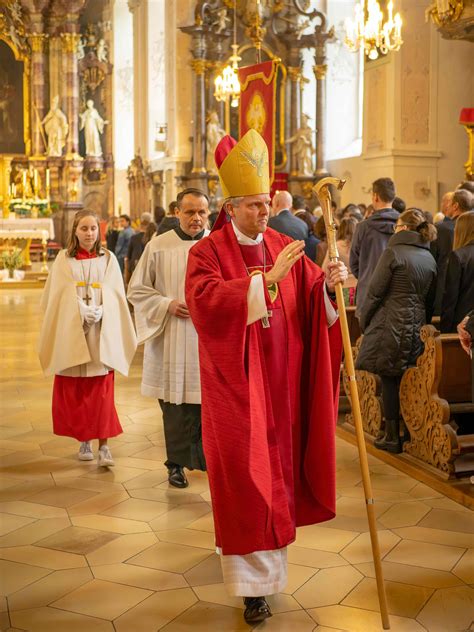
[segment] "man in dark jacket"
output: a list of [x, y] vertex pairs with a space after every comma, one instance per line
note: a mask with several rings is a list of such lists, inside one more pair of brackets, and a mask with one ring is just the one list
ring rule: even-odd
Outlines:
[[459, 189], [454, 192], [450, 192], [443, 196], [442, 205], [442, 212], [446, 215], [443, 221], [436, 223], [437, 233], [437, 239], [431, 245], [431, 252], [438, 266], [438, 272], [434, 314], [440, 316], [445, 285], [447, 269], [449, 257], [453, 247], [454, 231], [456, 219], [464, 212], [471, 210], [472, 202], [472, 195], [468, 190]]
[[390, 178], [380, 178], [372, 183], [372, 204], [375, 212], [367, 219], [357, 225], [352, 242], [350, 257], [350, 269], [358, 280], [356, 299], [356, 316], [360, 317], [361, 310], [366, 296], [369, 283], [379, 259], [385, 249], [390, 238], [394, 233], [394, 226], [400, 214], [392, 208], [392, 203], [395, 197], [395, 184]]
[[284, 234], [295, 240], [307, 240], [309, 232], [307, 225], [292, 214], [290, 210], [292, 206], [292, 195], [287, 191], [279, 191], [274, 196], [272, 202], [272, 209], [273, 215], [268, 222], [268, 226], [280, 233]]
[[157, 229], [157, 235], [160, 235], [175, 228], [179, 226], [179, 220], [176, 214], [178, 209], [178, 205], [176, 201], [172, 201], [169, 205], [167, 214], [162, 220]]

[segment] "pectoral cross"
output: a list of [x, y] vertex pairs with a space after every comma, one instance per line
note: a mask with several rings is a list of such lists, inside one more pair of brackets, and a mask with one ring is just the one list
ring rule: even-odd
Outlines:
[[263, 329], [264, 328], [270, 328], [270, 323], [269, 318], [273, 317], [272, 316], [272, 310], [267, 310], [267, 312], [261, 319]]
[[89, 306], [89, 302], [93, 299], [92, 298], [88, 293], [87, 286], [86, 287], [86, 294], [84, 298], [84, 302], [85, 301], [87, 306]]

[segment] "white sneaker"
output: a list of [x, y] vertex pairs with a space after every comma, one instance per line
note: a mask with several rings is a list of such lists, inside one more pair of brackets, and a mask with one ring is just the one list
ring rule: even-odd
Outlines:
[[94, 459], [94, 457], [91, 446], [89, 441], [86, 441], [81, 443], [80, 448], [78, 454], [78, 459], [81, 461], [90, 461]]
[[107, 445], [103, 445], [99, 450], [98, 455], [98, 465], [101, 467], [111, 467], [115, 465], [111, 452]]

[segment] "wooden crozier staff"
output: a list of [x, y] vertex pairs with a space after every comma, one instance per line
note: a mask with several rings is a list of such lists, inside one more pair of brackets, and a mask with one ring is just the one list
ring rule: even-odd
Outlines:
[[[390, 629], [390, 624], [387, 607], [387, 603], [381, 563], [379, 542], [376, 525], [375, 509], [366, 450], [361, 414], [360, 405], [350, 338], [345, 307], [342, 284], [338, 283], [335, 287], [337, 304], [342, 335], [346, 370], [349, 382], [351, 404], [355, 426], [366, 505], [377, 586], [383, 629]], [[328, 186], [333, 185], [339, 190], [343, 188], [345, 181], [332, 177], [322, 178], [312, 189], [319, 199], [322, 208], [327, 235], [328, 255], [330, 262], [339, 261], [339, 256], [336, 241], [336, 225], [332, 213], [331, 198]]]

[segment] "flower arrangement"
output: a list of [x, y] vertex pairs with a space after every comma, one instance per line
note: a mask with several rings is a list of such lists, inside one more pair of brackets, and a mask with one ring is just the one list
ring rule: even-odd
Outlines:
[[4, 251], [1, 257], [3, 265], [3, 268], [8, 270], [9, 274], [9, 278], [14, 278], [14, 271], [22, 267], [23, 263], [23, 259], [19, 248], [15, 248], [10, 251]]
[[10, 212], [14, 213], [19, 217], [51, 217], [51, 210], [47, 199], [32, 199], [14, 198], [10, 200], [9, 207]]

